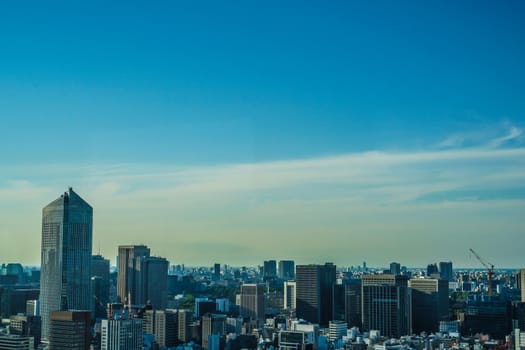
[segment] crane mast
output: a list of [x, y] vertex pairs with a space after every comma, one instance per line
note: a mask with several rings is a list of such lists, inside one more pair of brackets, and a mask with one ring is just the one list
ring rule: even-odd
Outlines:
[[492, 286], [494, 271], [494, 265], [488, 262], [482, 258], [471, 248], [470, 247], [470, 251], [483, 266], [487, 268], [488, 273], [489, 291], [489, 296], [492, 296]]

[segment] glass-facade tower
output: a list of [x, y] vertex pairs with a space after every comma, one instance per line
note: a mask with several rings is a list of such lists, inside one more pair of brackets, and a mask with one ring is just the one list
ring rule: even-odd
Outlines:
[[62, 311], [71, 309], [80, 310], [90, 310], [91, 302], [91, 268], [93, 208], [70, 188], [63, 195], [43, 208], [42, 225], [41, 270], [41, 281], [40, 302], [42, 322], [42, 338], [48, 339], [50, 326], [50, 312], [55, 311]]

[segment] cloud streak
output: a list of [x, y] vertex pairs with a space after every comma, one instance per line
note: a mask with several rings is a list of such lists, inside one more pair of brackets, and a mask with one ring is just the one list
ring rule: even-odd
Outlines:
[[[95, 208], [95, 242], [101, 241], [105, 255], [114, 256], [117, 244], [148, 243], [157, 253], [178, 262], [195, 263], [209, 262], [210, 257], [232, 263], [254, 263], [266, 257], [262, 252], [270, 252], [273, 257], [310, 255], [313, 263], [322, 256], [314, 254], [317, 247], [341, 263], [349, 252], [336, 242], [352, 236], [354, 252], [366, 250], [367, 244], [390, 244], [392, 252], [403, 255], [404, 247], [409, 244], [422, 246], [436, 234], [467, 244], [470, 235], [501, 224], [502, 240], [509, 240], [524, 228], [519, 213], [525, 209], [525, 148], [484, 148], [446, 149], [417, 152], [365, 152], [313, 158], [252, 163], [181, 167], [158, 164], [48, 165], [32, 166], [33, 173], [46, 175], [46, 181], [24, 178], [25, 169], [13, 167], [4, 171], [0, 189], [2, 208], [0, 231], [4, 237], [29, 241], [28, 256], [38, 256], [41, 208], [60, 194], [70, 184]], [[231, 241], [244, 247], [236, 257], [211, 249], [225, 241]], [[200, 257], [184, 247], [194, 246], [205, 255]], [[513, 131], [500, 144], [516, 138], [519, 132]], [[446, 244], [437, 243], [436, 247], [445, 249]], [[282, 246], [274, 246], [275, 241], [283, 242]], [[381, 257], [371, 255], [381, 264]], [[442, 253], [434, 259], [446, 258]], [[9, 256], [9, 250], [0, 252]]]

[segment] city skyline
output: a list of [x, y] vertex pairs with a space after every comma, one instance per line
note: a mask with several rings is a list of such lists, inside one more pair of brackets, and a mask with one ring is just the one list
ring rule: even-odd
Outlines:
[[94, 207], [93, 250], [114, 262], [119, 245], [146, 245], [173, 264], [206, 265], [222, 262], [234, 265], [260, 265], [266, 259], [293, 259], [298, 264], [333, 262], [337, 265], [387, 266], [393, 260], [410, 267], [451, 260], [458, 267], [481, 267], [468, 251], [471, 247], [498, 267], [523, 267], [525, 195], [525, 88], [524, 3], [519, 1], [442, 3], [336, 2], [320, 5], [301, 3], [186, 4], [169, 2], [134, 6], [79, 4], [60, 1], [52, 5], [0, 3], [0, 31], [10, 34], [1, 37], [0, 74], [0, 229], [2, 261], [38, 265], [40, 258], [41, 208], [70, 185]]

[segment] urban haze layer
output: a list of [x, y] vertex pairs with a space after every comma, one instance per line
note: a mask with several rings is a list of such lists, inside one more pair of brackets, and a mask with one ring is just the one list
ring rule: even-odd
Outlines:
[[518, 349], [525, 344], [525, 270], [498, 270], [471, 248], [471, 253], [479, 262], [481, 269], [454, 269], [452, 262], [431, 263], [425, 268], [408, 268], [395, 261], [386, 269], [366, 266], [338, 267], [332, 263], [296, 265], [294, 260], [268, 260], [258, 267], [236, 267], [216, 263], [209, 267], [191, 267], [170, 264], [169, 260], [154, 255], [148, 246], [141, 244], [118, 245], [117, 267], [111, 267], [109, 260], [92, 252], [93, 208], [70, 187], [66, 192], [42, 209], [41, 268], [25, 268], [19, 263], [3, 264], [0, 277], [0, 312], [2, 319], [0, 334], [0, 349], [133, 349], [224, 350], [259, 349], [312, 350], [347, 349], [353, 350], [442, 349]]

